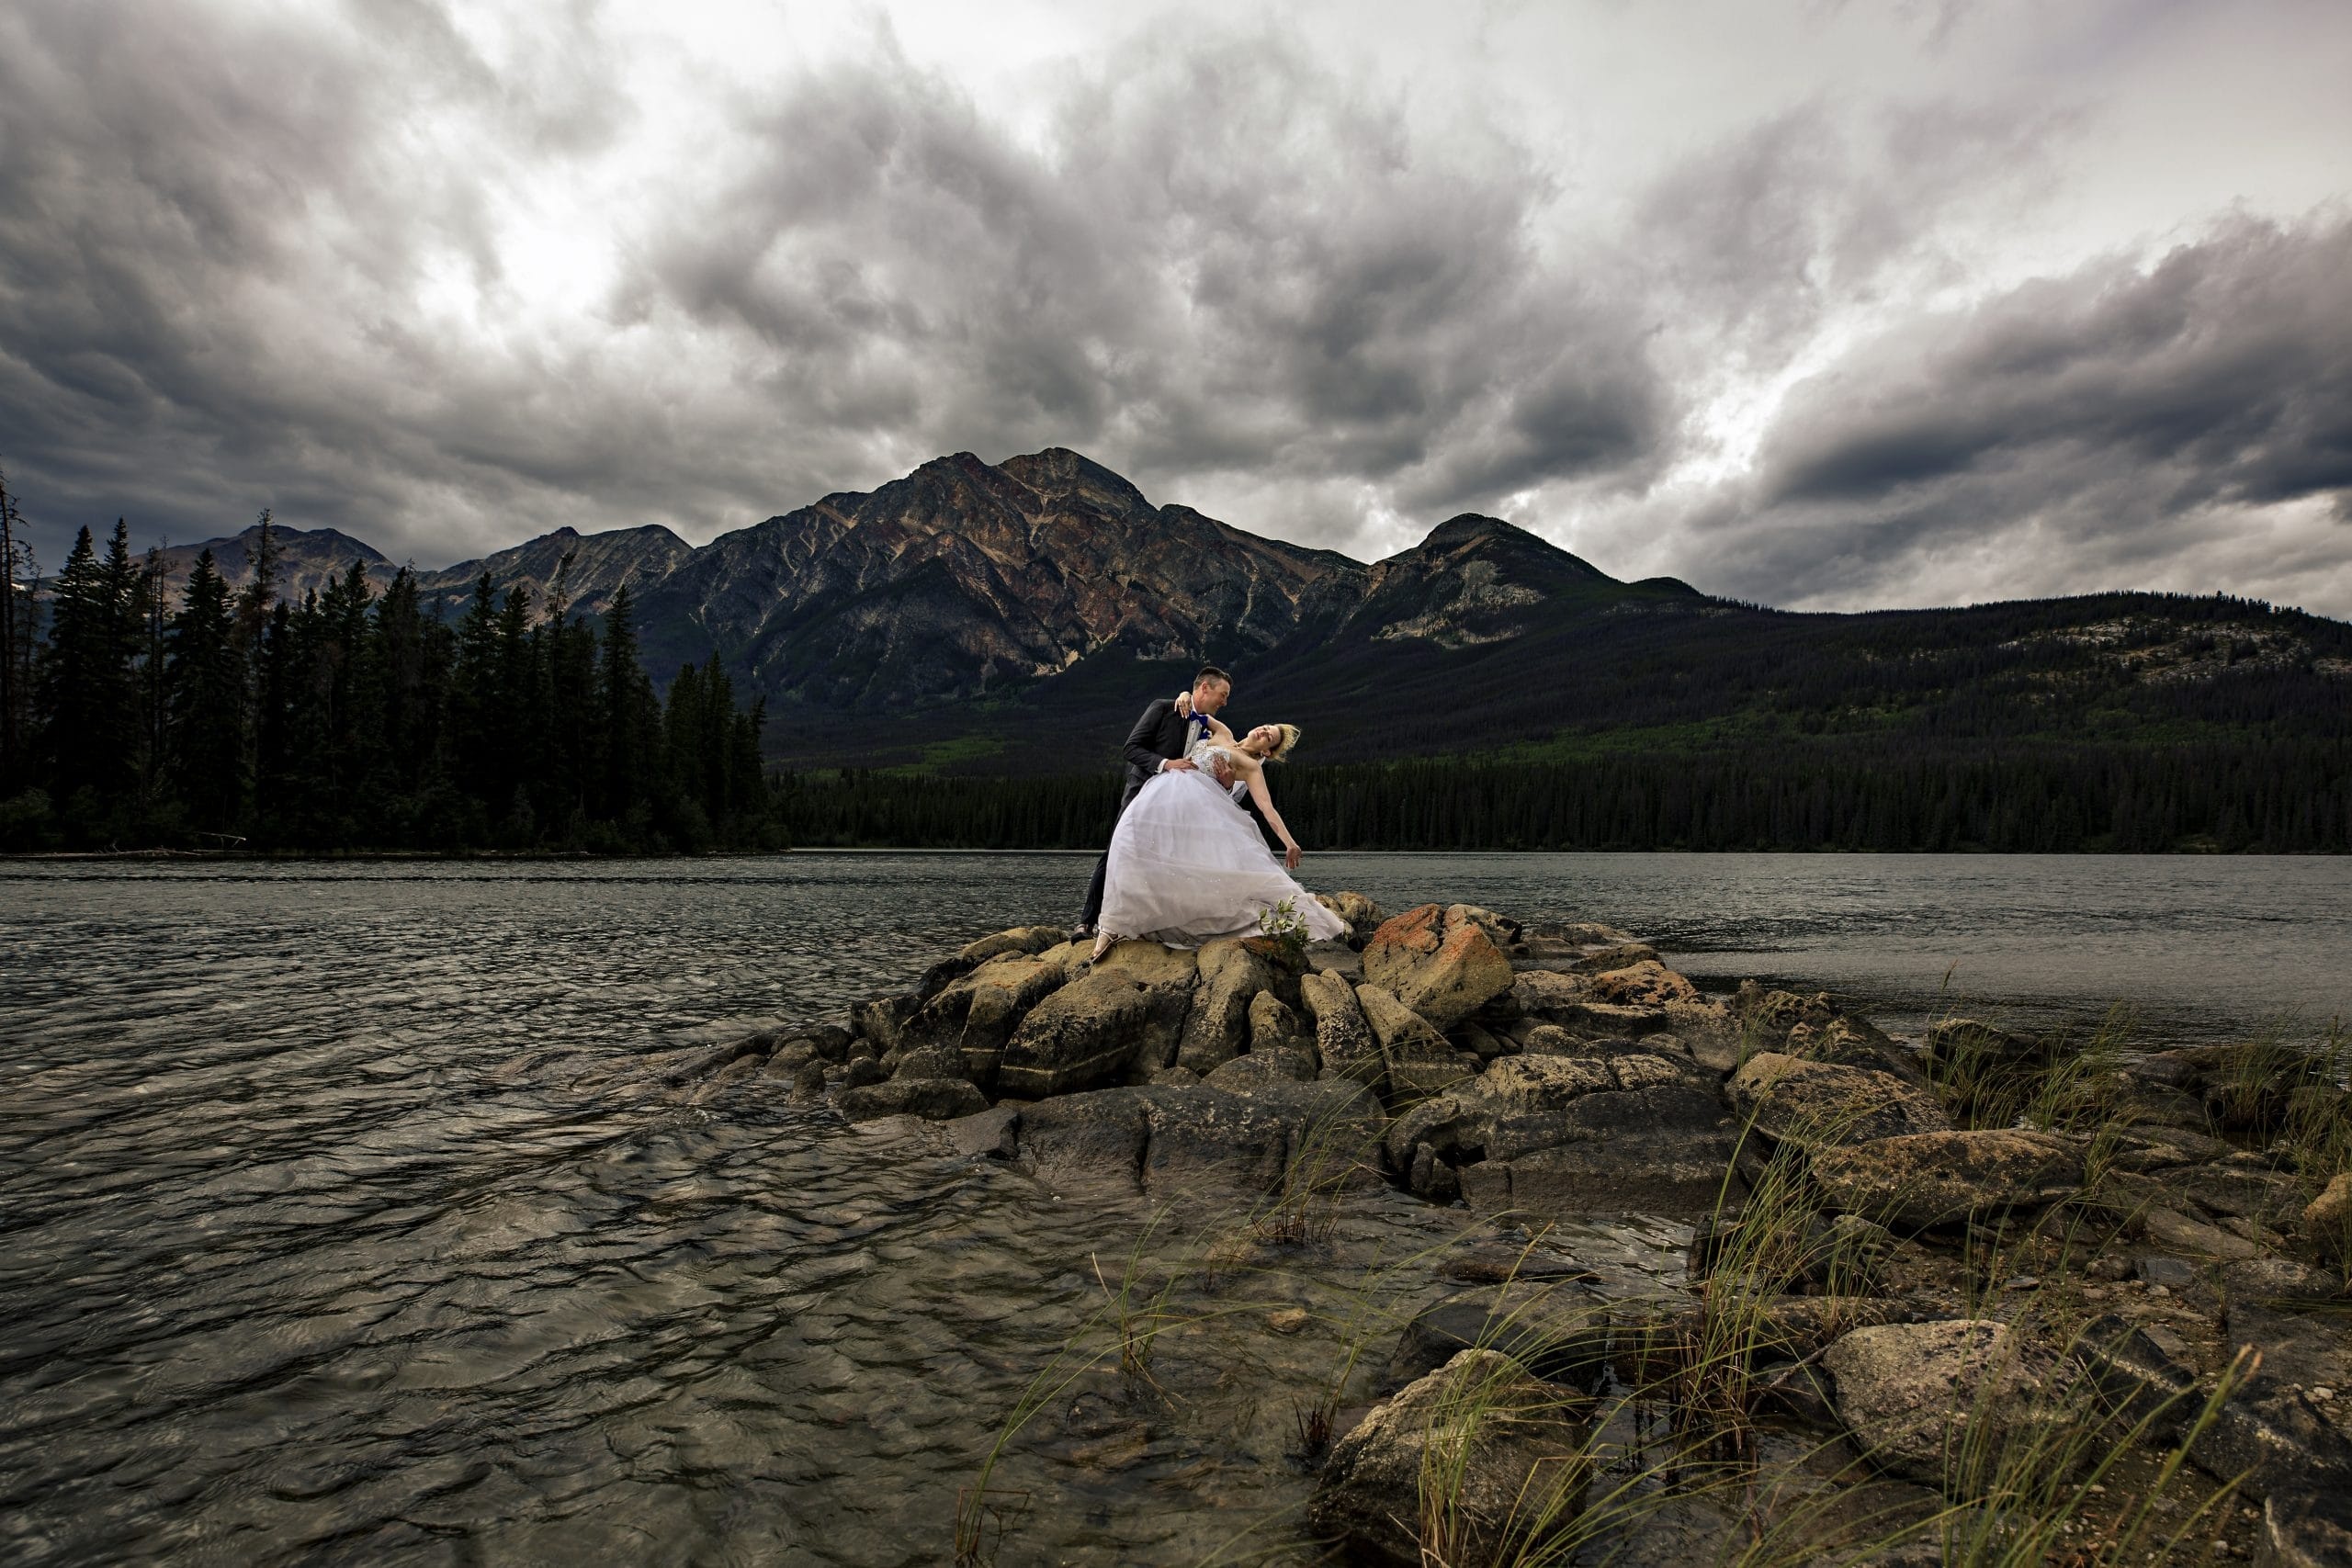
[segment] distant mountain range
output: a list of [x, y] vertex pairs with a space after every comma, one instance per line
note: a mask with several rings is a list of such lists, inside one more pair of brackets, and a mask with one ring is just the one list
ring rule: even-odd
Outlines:
[[[636, 600], [648, 667], [659, 675], [716, 654], [744, 690], [767, 697], [771, 752], [807, 764], [904, 764], [941, 771], [1081, 772], [1106, 765], [1135, 710], [1208, 658], [1236, 670], [1238, 714], [1302, 722], [1322, 761], [1475, 751], [1536, 757], [1588, 756], [1617, 747], [1767, 746], [1846, 736], [1962, 748], [2018, 740], [2150, 742], [2272, 728], [2300, 737], [2342, 730], [2352, 688], [2352, 625], [2240, 601], [2128, 592], [1941, 610], [1799, 615], [1713, 598], [1673, 578], [1624, 582], [1506, 521], [1467, 513], [1439, 525], [1417, 546], [1374, 564], [1259, 536], [1181, 505], [1154, 505], [1124, 478], [1074, 452], [1055, 448], [990, 465], [967, 453], [943, 457], [869, 493], [838, 493], [695, 547], [658, 525], [586, 536], [567, 528], [488, 557], [419, 575], [430, 602], [455, 616], [485, 570], [498, 593], [521, 583], [542, 600], [567, 552], [571, 604], [600, 615], [624, 582]], [[394, 569], [379, 550], [334, 530], [277, 529], [285, 592], [299, 595], [360, 562], [379, 588]], [[250, 570], [251, 531], [208, 545], [232, 582]], [[182, 575], [205, 544], [168, 552]]]

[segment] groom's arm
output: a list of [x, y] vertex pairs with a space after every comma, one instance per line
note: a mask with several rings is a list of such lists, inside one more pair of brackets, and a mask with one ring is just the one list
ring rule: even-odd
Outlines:
[[1163, 722], [1173, 708], [1172, 700], [1159, 699], [1149, 704], [1127, 738], [1124, 750], [1125, 757], [1130, 765], [1147, 776], [1156, 773], [1168, 759], [1158, 750], [1159, 737]]

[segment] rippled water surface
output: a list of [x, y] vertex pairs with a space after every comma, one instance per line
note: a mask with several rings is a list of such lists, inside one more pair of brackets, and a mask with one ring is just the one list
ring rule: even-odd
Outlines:
[[[1205, 1218], [1057, 1199], [1009, 1170], [785, 1106], [780, 1085], [701, 1106], [636, 1082], [593, 1093], [533, 1067], [558, 1052], [639, 1055], [676, 1030], [758, 1015], [812, 1020], [887, 987], [978, 930], [1069, 916], [1090, 864], [1070, 856], [805, 855], [766, 860], [499, 865], [49, 863], [0, 865], [0, 1556], [27, 1562], [932, 1562], [948, 1556], [957, 1500], [1026, 1392], [1051, 1391], [994, 1477], [1016, 1519], [1000, 1562], [1198, 1561], [1249, 1538], [1280, 1544], [1306, 1483], [1284, 1462], [1296, 1401], [1330, 1383], [1349, 1331], [1431, 1288], [1423, 1251], [1456, 1231], [1459, 1217], [1391, 1196], [1356, 1199], [1315, 1268], [1223, 1279], [1197, 1266]], [[1704, 856], [1318, 856], [1313, 884], [1358, 886], [1395, 908], [1425, 897], [1470, 898], [1529, 919], [1604, 918], [1653, 939], [1694, 975], [1809, 979], [1873, 998], [1898, 1023], [1931, 1007], [1947, 968], [1971, 998], [2041, 1019], [2139, 1002], [2153, 1040], [2215, 1036], [2286, 1010], [2319, 1021], [2352, 1004], [2352, 878], [2334, 861]], [[1132, 1269], [1176, 1320], [1144, 1382], [1054, 1359]], [[1679, 1234], [1637, 1223], [1577, 1232], [1568, 1242], [1622, 1282], [1675, 1268]], [[1297, 1303], [1317, 1314], [1309, 1333], [1273, 1333], [1266, 1311]]]

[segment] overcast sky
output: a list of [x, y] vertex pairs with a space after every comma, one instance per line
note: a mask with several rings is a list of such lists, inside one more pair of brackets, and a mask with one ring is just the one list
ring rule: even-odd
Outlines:
[[1464, 509], [1505, 515], [1624, 578], [1672, 572], [1710, 592], [1811, 609], [1952, 603], [2115, 587], [2226, 590], [2352, 615], [2352, 7], [2341, 0], [1692, 1], [1123, 6], [1038, 0], [845, 6], [662, 0], [530, 5], [396, 0], [0, 0], [0, 457], [51, 569], [74, 526], [128, 515], [140, 542], [232, 534], [262, 508], [435, 566], [548, 531], [662, 522], [695, 542], [842, 489], [869, 489], [938, 454], [1074, 446], [1173, 501], [1261, 533], [1376, 558]]

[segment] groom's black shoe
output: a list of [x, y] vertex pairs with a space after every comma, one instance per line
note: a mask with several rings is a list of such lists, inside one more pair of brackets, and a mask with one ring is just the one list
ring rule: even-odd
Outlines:
[[1069, 930], [1067, 940], [1072, 942], [1091, 941], [1096, 933], [1091, 923], [1081, 922]]

